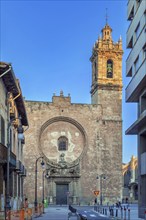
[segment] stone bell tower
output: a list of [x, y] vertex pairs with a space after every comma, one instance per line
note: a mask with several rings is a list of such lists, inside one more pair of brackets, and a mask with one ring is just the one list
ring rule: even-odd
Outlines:
[[92, 63], [92, 75], [91, 96], [91, 100], [92, 104], [100, 104], [104, 107], [109, 109], [115, 111], [115, 108], [118, 104], [119, 108], [119, 112], [121, 115], [121, 111], [122, 89], [122, 56], [123, 52], [122, 47], [122, 42], [121, 37], [117, 43], [114, 43], [112, 39], [112, 30], [111, 28], [107, 23], [104, 28], [102, 30], [102, 37], [99, 36], [98, 40], [95, 43], [93, 48], [92, 55], [90, 59]]

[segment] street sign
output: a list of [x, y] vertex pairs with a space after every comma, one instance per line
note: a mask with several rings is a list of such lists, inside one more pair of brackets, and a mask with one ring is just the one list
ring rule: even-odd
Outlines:
[[94, 191], [94, 195], [97, 195], [95, 196], [99, 195], [100, 191], [99, 190], [95, 190], [97, 191]]

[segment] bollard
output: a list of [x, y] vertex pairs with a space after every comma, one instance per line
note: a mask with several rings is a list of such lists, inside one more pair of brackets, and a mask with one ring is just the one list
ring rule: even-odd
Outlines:
[[111, 207], [109, 205], [109, 211], [111, 217]]
[[39, 208], [39, 212], [41, 216], [43, 212], [42, 211], [42, 205], [40, 203]]
[[103, 215], [104, 213], [104, 207], [103, 209]]
[[121, 206], [121, 219], [123, 219], [123, 208]]
[[126, 208], [124, 206], [124, 220], [126, 220]]
[[97, 206], [95, 206], [95, 210], [97, 213]]
[[6, 220], [11, 220], [11, 211], [7, 211], [6, 214]]
[[109, 211], [110, 212], [110, 216], [112, 216], [112, 208], [110, 208]]
[[128, 209], [128, 220], [130, 220], [130, 209]]
[[110, 216], [114, 217], [112, 216], [114, 216], [114, 211], [112, 207], [110, 210]]
[[21, 209], [20, 212], [20, 220], [24, 220], [24, 213], [25, 213], [24, 209]]

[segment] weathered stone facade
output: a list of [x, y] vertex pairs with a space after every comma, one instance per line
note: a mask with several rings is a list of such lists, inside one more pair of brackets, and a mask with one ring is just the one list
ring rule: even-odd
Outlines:
[[123, 202], [127, 201], [126, 200], [127, 197], [130, 203], [137, 202], [138, 200], [138, 162], [137, 157], [132, 156], [130, 162], [122, 165], [123, 182]]
[[[121, 39], [117, 44], [113, 44], [111, 36], [111, 30], [107, 24], [103, 30], [103, 37], [97, 41], [93, 49], [93, 53], [91, 58], [92, 66], [92, 86], [91, 90], [92, 104], [75, 104], [71, 103], [71, 96], [65, 97], [61, 91], [60, 96], [53, 95], [52, 102], [25, 101], [29, 122], [29, 129], [25, 132], [26, 140], [26, 144], [24, 152], [24, 158], [27, 169], [27, 177], [25, 183], [25, 187], [24, 191], [31, 201], [34, 201], [35, 167], [36, 159], [42, 156], [46, 164], [46, 168], [49, 173], [49, 179], [45, 179], [45, 195], [49, 200], [50, 203], [62, 204], [68, 202], [75, 203], [88, 203], [94, 200], [94, 190], [100, 189], [96, 176], [104, 174], [107, 180], [102, 182], [102, 191], [103, 201], [113, 201], [121, 198], [122, 192], [122, 127], [121, 110], [122, 88], [122, 75], [121, 71], [122, 55], [122, 50]], [[38, 197], [40, 202], [42, 199], [42, 170], [38, 162]], [[110, 77], [107, 75], [108, 59], [112, 59], [112, 69], [110, 69]], [[109, 38], [105, 38], [105, 31], [108, 31]], [[59, 193], [64, 190], [64, 194]], [[62, 141], [60, 146], [60, 137]], [[97, 64], [95, 69], [95, 61]]]

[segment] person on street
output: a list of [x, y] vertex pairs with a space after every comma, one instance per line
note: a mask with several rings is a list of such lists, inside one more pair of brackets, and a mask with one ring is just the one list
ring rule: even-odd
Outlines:
[[24, 206], [25, 209], [28, 208], [28, 199], [26, 198], [25, 197]]

